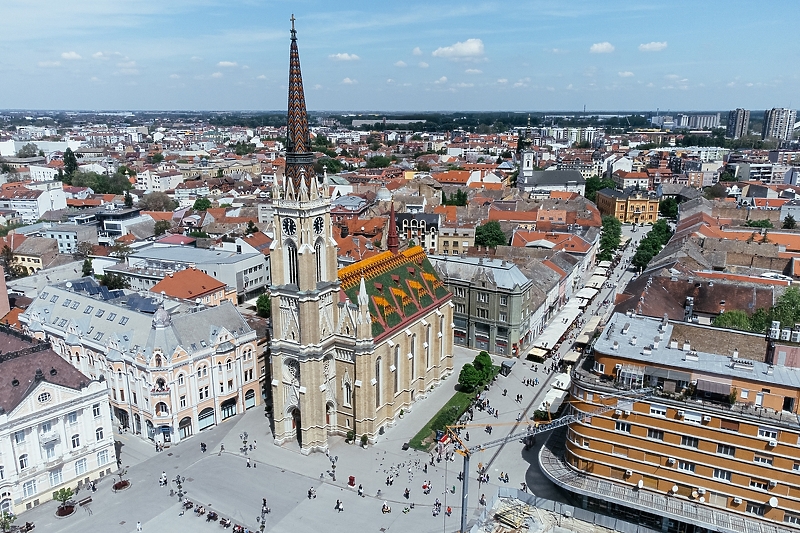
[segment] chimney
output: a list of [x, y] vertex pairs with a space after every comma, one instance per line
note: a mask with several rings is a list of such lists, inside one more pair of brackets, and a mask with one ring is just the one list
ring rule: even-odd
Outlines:
[[394, 254], [398, 254], [399, 250], [399, 240], [396, 227], [395, 214], [393, 202], [391, 204], [390, 213], [389, 226], [387, 238], [387, 246], [389, 250]]

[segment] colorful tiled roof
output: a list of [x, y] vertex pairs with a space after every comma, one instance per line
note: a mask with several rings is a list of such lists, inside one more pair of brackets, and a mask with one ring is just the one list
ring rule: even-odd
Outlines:
[[372, 318], [372, 334], [376, 341], [400, 330], [418, 317], [438, 307], [450, 299], [451, 294], [445, 287], [421, 247], [417, 246], [404, 251], [397, 255], [387, 251], [339, 270], [339, 275], [342, 289], [351, 302], [357, 302], [360, 282], [363, 275], [369, 298], [369, 311]]

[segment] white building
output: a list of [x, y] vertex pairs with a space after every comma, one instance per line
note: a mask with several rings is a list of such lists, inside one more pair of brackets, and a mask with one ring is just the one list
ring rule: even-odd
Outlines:
[[36, 222], [43, 214], [49, 210], [66, 209], [66, 198], [63, 189], [59, 188], [53, 188], [46, 190], [35, 190], [24, 188], [18, 189], [9, 189], [0, 191], [0, 209], [12, 209], [18, 213], [24, 223], [28, 224]]
[[24, 353], [37, 344], [9, 330], [0, 331], [0, 343], [4, 348], [0, 364], [0, 510], [18, 513], [50, 500], [54, 492], [63, 487], [74, 487], [111, 473], [116, 467], [116, 462], [108, 385], [104, 380], [93, 380], [76, 369], [49, 348], [31, 353]]
[[55, 180], [58, 176], [58, 172], [56, 169], [44, 166], [30, 165], [29, 168], [30, 176], [30, 180], [38, 182]]

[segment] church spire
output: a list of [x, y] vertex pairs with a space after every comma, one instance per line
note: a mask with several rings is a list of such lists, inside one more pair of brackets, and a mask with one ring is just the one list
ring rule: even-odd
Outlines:
[[396, 226], [394, 206], [392, 201], [390, 211], [389, 226], [387, 238], [387, 246], [390, 251], [396, 255], [399, 251], [399, 240]]
[[285, 173], [287, 182], [291, 181], [295, 191], [299, 191], [301, 187], [301, 181], [306, 181], [306, 187], [310, 189], [307, 180], [314, 179], [313, 154], [309, 151], [310, 145], [310, 139], [305, 99], [300, 64], [296, 32], [294, 25], [295, 19], [292, 14], [291, 20], [292, 24], [291, 33], [287, 126], [286, 166]]

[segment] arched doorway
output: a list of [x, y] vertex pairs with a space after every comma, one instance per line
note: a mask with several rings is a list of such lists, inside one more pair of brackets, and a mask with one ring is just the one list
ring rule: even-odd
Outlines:
[[184, 417], [179, 423], [179, 435], [181, 440], [185, 439], [192, 435], [192, 421], [190, 417]]
[[299, 408], [293, 408], [291, 412], [292, 422], [292, 428], [295, 433], [298, 444], [302, 449], [302, 435], [301, 414]]
[[124, 428], [129, 428], [129, 415], [127, 411], [119, 408], [114, 408], [114, 413], [120, 425]]
[[337, 413], [336, 408], [333, 402], [328, 402], [326, 405], [326, 424], [328, 427], [328, 432], [336, 431], [337, 426]]
[[223, 401], [220, 405], [222, 420], [224, 420], [233, 416], [236, 415], [236, 397]]
[[245, 409], [247, 409], [251, 408], [255, 406], [255, 392], [253, 389], [249, 389], [245, 394], [244, 398], [245, 400]]
[[154, 440], [155, 436], [155, 429], [153, 424], [150, 420], [146, 420], [147, 436], [149, 439]]
[[133, 419], [134, 417], [134, 430], [135, 434], [141, 434], [142, 425], [141, 424], [141, 418], [139, 414], [135, 413]]
[[215, 424], [214, 409], [210, 407], [204, 409], [199, 413], [198, 418], [198, 426], [200, 431], [212, 426]]

